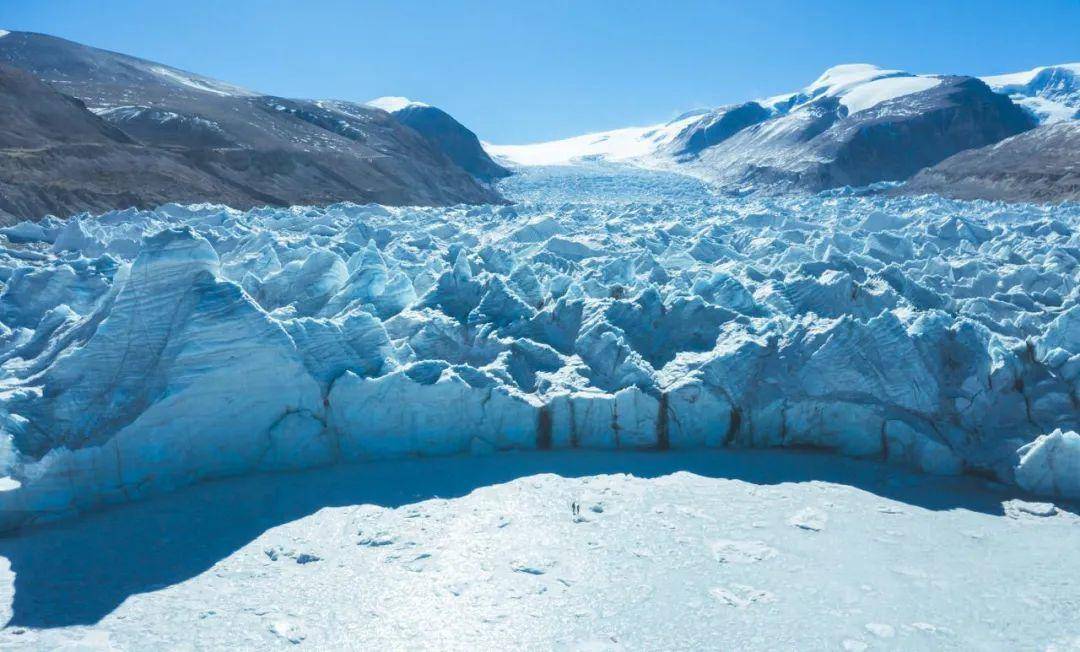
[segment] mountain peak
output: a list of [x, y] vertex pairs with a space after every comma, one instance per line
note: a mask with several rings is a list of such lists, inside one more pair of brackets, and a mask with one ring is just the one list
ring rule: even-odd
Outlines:
[[1007, 89], [1014, 86], [1023, 86], [1032, 82], [1038, 76], [1046, 71], [1055, 72], [1065, 72], [1080, 76], [1080, 62], [1043, 66], [1039, 66], [1029, 70], [1020, 72], [986, 76], [980, 78], [992, 87], [998, 89]]
[[988, 76], [980, 78], [997, 92], [1009, 95], [1013, 100], [1033, 113], [1042, 123], [1052, 123], [1080, 118], [1080, 63], [1068, 63], [1038, 67], [1021, 72]]
[[832, 86], [843, 83], [853, 83], [864, 82], [884, 75], [907, 74], [902, 71], [896, 70], [884, 69], [875, 64], [863, 63], [849, 63], [835, 65], [828, 68], [807, 88], [812, 89], [821, 87]]
[[828, 97], [841, 96], [858, 86], [885, 78], [904, 77], [914, 77], [911, 73], [899, 70], [885, 69], [872, 64], [860, 63], [836, 65], [827, 69], [812, 83], [804, 89], [805, 93], [813, 97], [824, 96]]

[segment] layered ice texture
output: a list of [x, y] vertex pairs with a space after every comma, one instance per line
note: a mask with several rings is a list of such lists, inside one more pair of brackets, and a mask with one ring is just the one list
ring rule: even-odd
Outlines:
[[890, 461], [932, 473], [977, 472], [1043, 495], [1080, 496], [1080, 206], [1051, 207], [829, 194], [810, 197], [739, 199], [716, 196], [694, 180], [660, 173], [597, 167], [524, 169], [501, 188], [519, 203], [513, 207], [395, 208], [356, 205], [239, 211], [212, 206], [175, 206], [22, 224], [2, 230], [0, 325], [0, 526], [7, 528], [32, 520], [134, 498], [211, 477], [409, 455], [481, 454], [500, 449], [567, 448], [817, 447]]

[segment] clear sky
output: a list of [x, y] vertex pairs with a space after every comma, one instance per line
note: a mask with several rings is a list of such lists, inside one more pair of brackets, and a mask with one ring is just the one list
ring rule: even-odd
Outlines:
[[688, 109], [746, 100], [802, 88], [832, 64], [862, 62], [919, 72], [989, 74], [1022, 70], [1045, 64], [1080, 61], [1080, 0], [863, 0], [638, 1], [577, 0], [287, 1], [223, 0], [0, 0], [0, 28], [43, 32], [157, 61], [282, 96], [365, 100], [384, 95], [403, 95], [443, 107], [491, 143], [525, 143], [605, 129], [664, 121]]

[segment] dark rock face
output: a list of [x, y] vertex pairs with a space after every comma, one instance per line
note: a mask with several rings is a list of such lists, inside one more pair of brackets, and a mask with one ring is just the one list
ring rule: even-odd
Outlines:
[[755, 101], [723, 108], [708, 114], [701, 120], [694, 123], [683, 130], [670, 145], [671, 152], [675, 157], [693, 156], [724, 141], [746, 127], [762, 122], [771, 117], [771, 113]]
[[948, 77], [931, 89], [895, 98], [849, 116], [847, 110], [835, 97], [822, 97], [778, 116], [746, 128], [699, 154], [697, 168], [726, 186], [748, 186], [773, 192], [795, 189], [816, 191], [848, 185], [859, 186], [882, 181], [900, 181], [962, 150], [984, 146], [1036, 127], [1035, 119], [1003, 95], [994, 93], [985, 83], [971, 77]]
[[[150, 206], [169, 201], [212, 201], [243, 208], [261, 204], [290, 205], [343, 201], [430, 205], [502, 202], [496, 191], [480, 183], [418, 133], [381, 111], [351, 104], [346, 111], [328, 103], [267, 96], [155, 63], [38, 34], [13, 32], [0, 39], [0, 61], [27, 71], [64, 95], [78, 98], [83, 115], [53, 121], [62, 142], [101, 145], [85, 131], [110, 130], [109, 147], [124, 143], [141, 146], [137, 157], [148, 169], [169, 169], [172, 176], [185, 182], [175, 188], [140, 184], [129, 168], [110, 168], [132, 162], [113, 151], [92, 161], [66, 161], [64, 150], [51, 149], [48, 167], [40, 160], [29, 166], [20, 162], [26, 152], [7, 152], [0, 164], [4, 187], [40, 188], [37, 199], [8, 200], [8, 214], [23, 218], [39, 218], [47, 212], [65, 215], [78, 211]], [[31, 102], [45, 91], [22, 97], [18, 102]], [[17, 129], [1, 126], [12, 140]]]
[[0, 112], [5, 118], [0, 124], [0, 222], [8, 224], [27, 217], [40, 217], [46, 214], [66, 215], [84, 210], [103, 211], [118, 207], [155, 205], [172, 201], [194, 202], [212, 199], [234, 205], [252, 205], [251, 197], [192, 165], [179, 153], [146, 147], [92, 113], [78, 100], [62, 95], [24, 71], [0, 64]]
[[874, 182], [905, 180], [922, 168], [935, 164], [962, 150], [988, 145], [1035, 127], [1036, 120], [1006, 97], [993, 92], [985, 83], [971, 77], [954, 77], [945, 80], [935, 88], [887, 102], [837, 123], [815, 149], [833, 160], [832, 164], [825, 167], [823, 181], [831, 185], [866, 185]]
[[0, 147], [7, 149], [27, 149], [68, 142], [100, 142], [133, 143], [123, 132], [107, 124], [87, 110], [79, 100], [61, 95], [26, 72], [0, 64], [0, 110], [4, 116], [0, 126]]
[[959, 199], [984, 199], [1017, 202], [1080, 202], [1080, 122], [1069, 121], [1041, 126], [993, 145], [961, 152], [919, 173], [897, 191], [906, 194], [921, 194], [932, 193]]
[[391, 114], [397, 121], [417, 131], [459, 166], [477, 178], [488, 181], [509, 176], [510, 172], [493, 161], [483, 149], [476, 135], [447, 113], [435, 107], [419, 105], [410, 105]]
[[99, 117], [138, 141], [149, 144], [174, 147], [235, 147], [239, 144], [232, 139], [215, 123], [190, 113], [183, 114], [151, 107], [123, 106], [105, 110], [99, 113]]

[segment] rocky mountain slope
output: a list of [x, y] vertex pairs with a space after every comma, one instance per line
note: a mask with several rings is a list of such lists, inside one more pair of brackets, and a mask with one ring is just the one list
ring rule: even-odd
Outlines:
[[[40, 34], [12, 32], [0, 38], [0, 61], [31, 73], [65, 95], [74, 97], [133, 142], [143, 145], [142, 157], [156, 156], [153, 165], [183, 166], [182, 178], [201, 181], [183, 185], [195, 194], [164, 192], [169, 200], [226, 202], [234, 206], [316, 204], [344, 201], [432, 205], [499, 202], [499, 195], [459, 167], [427, 139], [380, 110], [357, 104], [341, 107], [325, 103], [268, 96], [155, 63]], [[7, 188], [42, 188], [36, 200], [23, 199], [24, 191], [10, 190], [14, 198], [7, 202], [17, 217], [40, 217], [42, 210], [64, 214], [76, 211], [153, 205], [161, 201], [161, 193], [148, 191], [125, 172], [127, 168], [110, 157], [97, 158], [80, 173], [78, 162], [65, 160], [63, 152], [53, 150], [50, 166], [36, 166], [34, 174], [21, 174], [22, 166], [9, 158], [3, 182]], [[53, 190], [63, 186], [87, 189], [93, 200], [84, 200], [76, 193]], [[62, 137], [72, 142], [74, 133]], [[75, 122], [89, 122], [85, 115]]]
[[901, 192], [912, 194], [934, 193], [955, 198], [1042, 202], [1080, 201], [1080, 121], [1070, 120], [1047, 124], [987, 147], [963, 151], [919, 173], [903, 186]]
[[396, 120], [421, 134], [452, 160], [475, 177], [488, 181], [509, 176], [509, 170], [495, 163], [484, 149], [476, 135], [446, 112], [436, 107], [399, 97], [377, 98], [368, 104], [388, 111]]
[[0, 127], [0, 223], [12, 223], [21, 217], [39, 217], [47, 214], [66, 215], [80, 211], [103, 212], [118, 206], [142, 206], [162, 204], [170, 201], [193, 202], [212, 200], [237, 206], [249, 206], [255, 203], [250, 195], [195, 166], [179, 152], [145, 146], [86, 109], [80, 101], [61, 94], [24, 71], [0, 64], [0, 112], [4, 117]]
[[[899, 181], [962, 150], [989, 144], [1034, 127], [1036, 121], [1007, 98], [992, 91], [983, 82], [966, 76], [931, 79], [915, 77], [889, 77], [864, 83], [864, 87], [880, 82], [882, 90], [856, 89], [875, 96], [856, 104], [853, 90], [843, 94], [822, 94], [766, 121], [744, 128], [724, 141], [701, 151], [695, 159], [682, 163], [727, 187], [780, 189], [795, 188], [816, 191], [842, 186], [860, 186], [881, 181]], [[913, 92], [893, 96], [888, 87], [906, 83]]]

